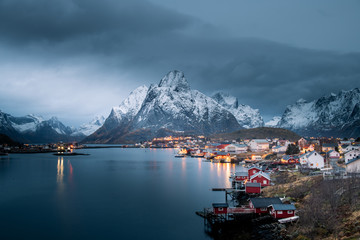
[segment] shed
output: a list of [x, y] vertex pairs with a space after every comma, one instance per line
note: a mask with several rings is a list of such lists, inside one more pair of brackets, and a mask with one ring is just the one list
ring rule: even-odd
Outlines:
[[253, 183], [249, 182], [245, 184], [245, 192], [248, 194], [260, 194], [261, 192], [261, 184], [259, 183]]
[[228, 210], [227, 212], [228, 208], [228, 204], [226, 203], [213, 203], [212, 206], [213, 206], [213, 210], [214, 214], [227, 214]]
[[295, 212], [296, 208], [293, 204], [272, 204], [269, 206], [270, 210], [270, 215], [277, 219], [283, 218], [287, 218], [295, 216]]
[[282, 204], [282, 202], [279, 197], [276, 197], [272, 198], [250, 198], [250, 204], [249, 202], [250, 208], [255, 209], [255, 213], [262, 214], [268, 213], [268, 206], [272, 205], [273, 204]]

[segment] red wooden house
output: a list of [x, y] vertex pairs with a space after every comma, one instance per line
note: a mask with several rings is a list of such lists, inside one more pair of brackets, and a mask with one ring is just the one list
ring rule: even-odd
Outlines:
[[252, 167], [248, 169], [248, 177], [251, 178], [251, 176], [261, 171], [261, 169], [257, 167]]
[[260, 214], [267, 214], [268, 212], [268, 206], [272, 205], [273, 204], [282, 204], [282, 201], [280, 200], [281, 199], [276, 197], [274, 198], [250, 198], [250, 200], [249, 205], [251, 209], [255, 209], [255, 213]]
[[271, 204], [269, 208], [270, 214], [272, 216], [277, 219], [293, 217], [295, 216], [295, 211], [296, 209], [294, 205], [292, 204]]
[[260, 194], [261, 192], [261, 184], [259, 183], [253, 183], [247, 182], [245, 185], [245, 192], [248, 194]]
[[255, 183], [260, 183], [261, 185], [261, 187], [269, 186], [271, 182], [271, 180], [269, 174], [265, 173], [261, 171], [255, 174], [250, 177], [250, 182]]
[[212, 206], [213, 206], [213, 210], [214, 214], [227, 214], [228, 212], [228, 204], [226, 203], [213, 203]]

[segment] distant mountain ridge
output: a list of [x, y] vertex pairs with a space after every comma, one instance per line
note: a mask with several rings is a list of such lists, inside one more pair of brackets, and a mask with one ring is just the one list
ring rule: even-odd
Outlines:
[[99, 128], [101, 124], [101, 117], [92, 122], [88, 124], [83, 125], [79, 129], [73, 128], [66, 126], [60, 121], [55, 117], [53, 117], [47, 120], [43, 119], [42, 117], [31, 114], [23, 117], [15, 117], [9, 114], [0, 111], [0, 133], [4, 134], [8, 136], [12, 139], [19, 142], [28, 143], [49, 143], [61, 141], [79, 141], [83, 139], [88, 135]]
[[357, 88], [347, 91], [341, 91], [337, 94], [332, 93], [310, 102], [303, 99], [298, 100], [295, 104], [288, 105], [277, 126], [278, 127], [289, 129], [305, 136], [313, 136], [356, 137], [360, 136], [360, 90]]

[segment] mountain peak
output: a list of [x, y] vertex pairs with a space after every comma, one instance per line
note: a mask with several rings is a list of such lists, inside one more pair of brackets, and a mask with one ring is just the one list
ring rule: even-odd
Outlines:
[[159, 87], [165, 87], [172, 88], [176, 91], [183, 90], [189, 90], [190, 88], [190, 87], [182, 71], [174, 70], [172, 71], [171, 71], [162, 78], [158, 86]]
[[211, 97], [214, 99], [220, 104], [228, 108], [238, 108], [238, 99], [235, 97], [227, 93], [221, 92], [219, 92], [215, 94]]
[[305, 99], [301, 98], [297, 100], [296, 103], [301, 104], [307, 103], [307, 101]]

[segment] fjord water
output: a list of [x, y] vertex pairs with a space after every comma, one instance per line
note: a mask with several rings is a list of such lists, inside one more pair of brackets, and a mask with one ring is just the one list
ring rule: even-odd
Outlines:
[[85, 149], [77, 152], [89, 153], [89, 156], [70, 156], [60, 157], [50, 154], [14, 154], [0, 159], [0, 222], [2, 239], [210, 239], [204, 231], [203, 219], [195, 215], [195, 211], [208, 207], [214, 202], [224, 202], [224, 192], [213, 192], [209, 190], [213, 187], [230, 187], [229, 179], [230, 173], [235, 171], [236, 166], [232, 164], [211, 163], [199, 158], [174, 158], [174, 149], [141, 149], [107, 148], [105, 149]]

